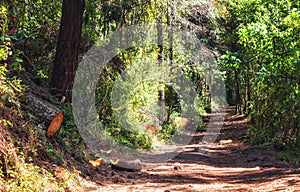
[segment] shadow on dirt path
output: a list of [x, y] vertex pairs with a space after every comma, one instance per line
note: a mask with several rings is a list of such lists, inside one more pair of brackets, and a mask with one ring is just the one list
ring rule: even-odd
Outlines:
[[[300, 169], [291, 168], [288, 163], [281, 161], [268, 149], [256, 146], [251, 146], [245, 143], [245, 137], [248, 125], [247, 119], [242, 116], [232, 115], [233, 107], [227, 107], [224, 122], [217, 141], [204, 153], [198, 152], [205, 132], [196, 132], [192, 141], [183, 152], [178, 155], [173, 159], [165, 163], [159, 163], [156, 167], [143, 170], [139, 172], [115, 172], [109, 181], [99, 188], [94, 191], [197, 191], [300, 191]], [[203, 121], [208, 122], [209, 114]]]

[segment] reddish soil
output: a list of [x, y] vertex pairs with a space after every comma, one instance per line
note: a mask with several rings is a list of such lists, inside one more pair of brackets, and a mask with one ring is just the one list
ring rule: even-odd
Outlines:
[[139, 171], [140, 172], [113, 171], [100, 186], [94, 187], [89, 187], [90, 191], [161, 191], [165, 192], [174, 191], [234, 191], [300, 191], [300, 169], [292, 168], [289, 164], [278, 159], [275, 154], [270, 149], [257, 146], [252, 146], [246, 143], [245, 137], [248, 125], [247, 119], [242, 116], [234, 115], [230, 112], [234, 109], [229, 107], [226, 110], [226, 118], [219, 136], [217, 140], [209, 150], [204, 154], [199, 153], [198, 148], [203, 136], [201, 132], [195, 134], [193, 142], [187, 146], [185, 151], [181, 153], [172, 160], [165, 163], [159, 163], [156, 167]]

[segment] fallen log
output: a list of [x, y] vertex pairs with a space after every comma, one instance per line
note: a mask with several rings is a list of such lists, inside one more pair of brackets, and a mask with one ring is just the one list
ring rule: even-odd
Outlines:
[[31, 93], [30, 91], [25, 93], [26, 99], [27, 97], [26, 109], [30, 111], [33, 115], [39, 118], [40, 118], [41, 121], [45, 121], [48, 125], [57, 113], [61, 112], [61, 106], [53, 104], [48, 101], [44, 99], [43, 99], [32, 92]]
[[61, 112], [62, 107], [61, 103], [55, 101], [55, 97], [49, 93], [46, 89], [35, 84], [31, 79], [31, 74], [30, 74], [26, 72], [22, 72], [18, 75], [22, 80], [23, 83], [27, 85], [27, 89], [24, 93], [25, 98], [22, 107], [26, 109], [28, 111], [34, 116], [38, 118], [39, 118], [40, 122], [43, 122], [49, 125], [49, 123], [53, 120], [54, 116]]

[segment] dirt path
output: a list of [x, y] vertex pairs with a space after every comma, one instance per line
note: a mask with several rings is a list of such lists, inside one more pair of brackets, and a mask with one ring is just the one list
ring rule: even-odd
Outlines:
[[185, 150], [172, 160], [165, 163], [159, 164], [154, 168], [149, 169], [138, 172], [121, 172], [123, 171], [114, 172], [106, 182], [100, 187], [94, 188], [90, 188], [91, 191], [162, 191], [166, 192], [171, 191], [245, 191], [300, 191], [300, 169], [293, 169], [286, 163], [281, 161], [268, 150], [260, 147], [247, 145], [244, 138], [246, 133], [247, 126], [247, 121], [241, 116], [231, 114], [232, 108], [228, 107], [226, 110], [226, 118], [222, 129], [218, 139], [209, 150], [208, 153], [203, 154], [199, 153], [197, 146], [202, 139], [204, 133], [196, 133], [193, 141]]

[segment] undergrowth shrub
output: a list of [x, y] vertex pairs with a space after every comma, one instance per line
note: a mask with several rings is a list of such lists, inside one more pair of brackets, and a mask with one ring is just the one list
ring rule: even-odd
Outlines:
[[0, 49], [0, 133], [0, 191], [43, 191], [48, 190], [55, 191], [59, 191], [59, 184], [49, 171], [37, 165], [35, 159], [38, 155], [37, 151], [37, 147], [40, 143], [30, 121], [21, 107], [23, 92], [25, 87], [17, 77], [11, 75], [11, 71], [16, 70], [15, 66], [16, 62], [20, 62], [18, 51], [12, 49], [11, 37], [9, 36], [7, 23], [8, 21], [7, 14], [7, 10], [4, 6], [0, 6], [0, 28], [1, 32]]

